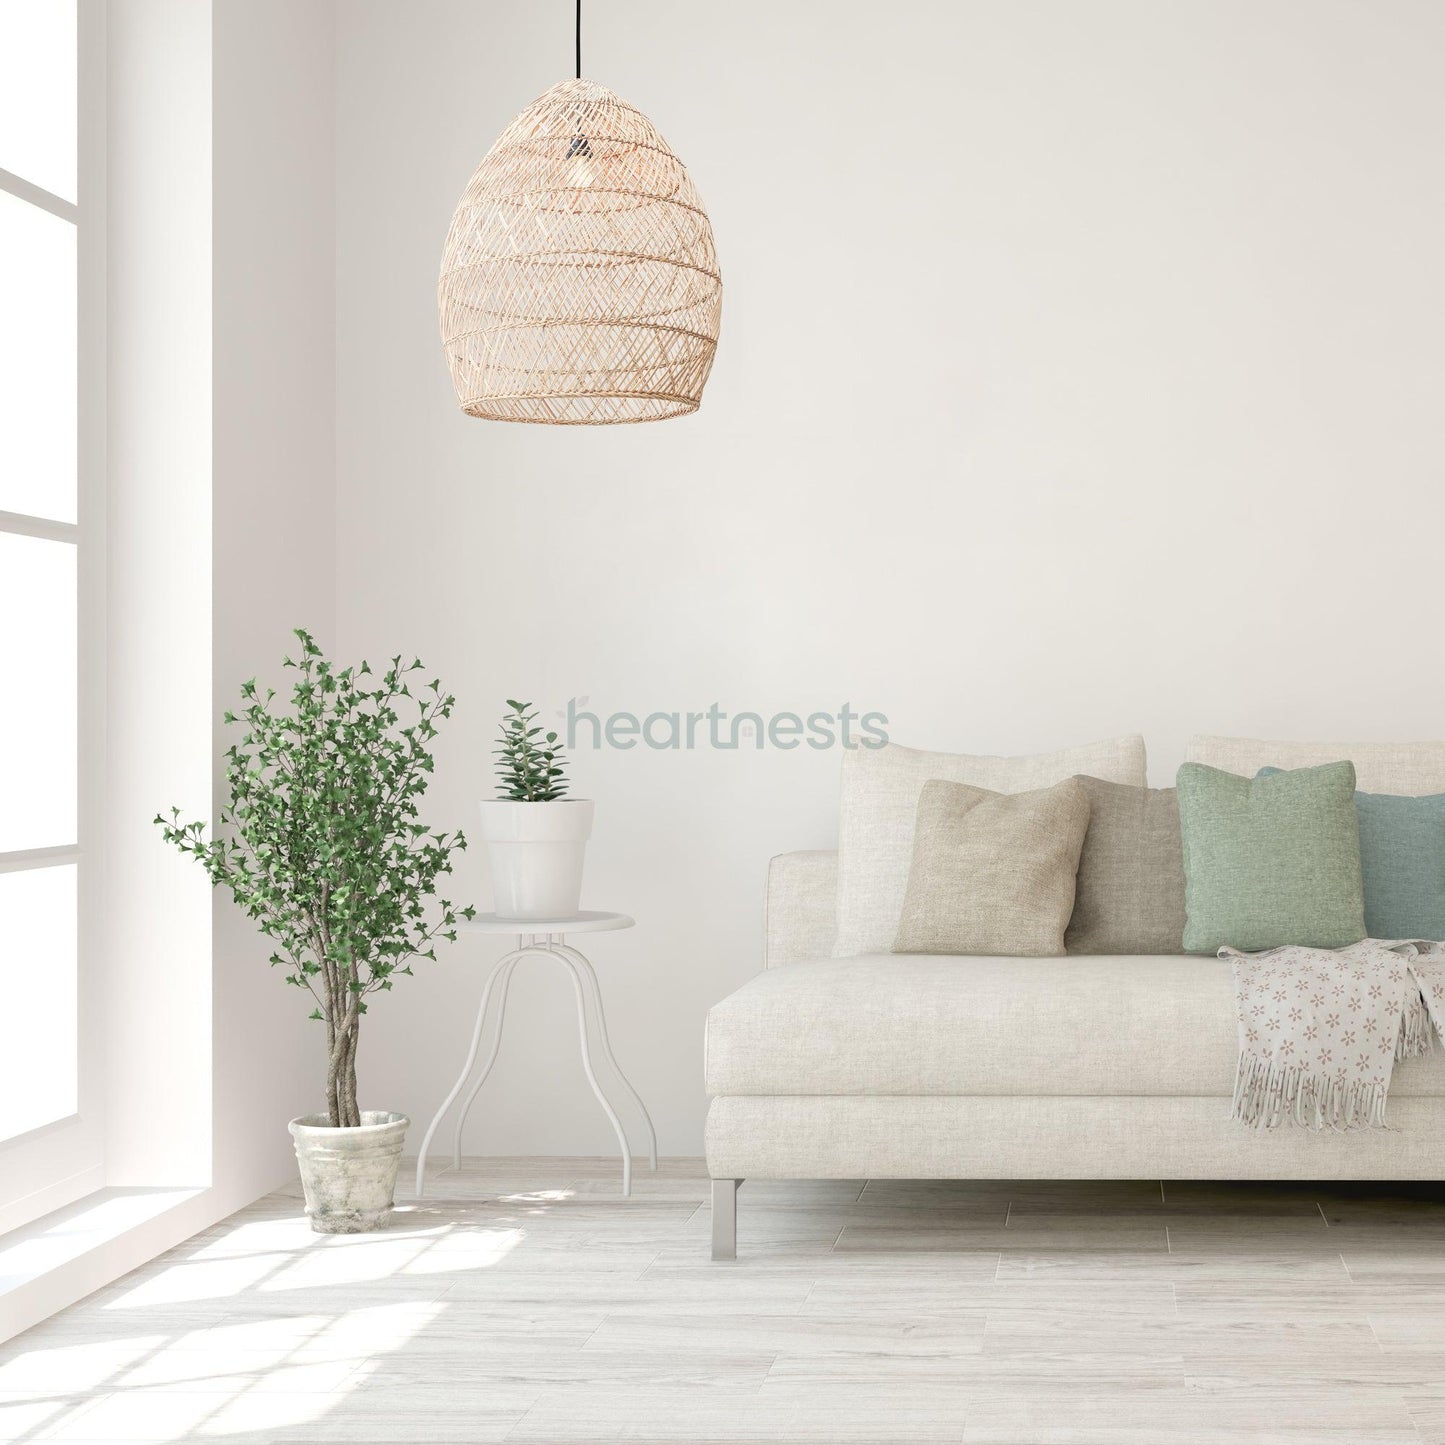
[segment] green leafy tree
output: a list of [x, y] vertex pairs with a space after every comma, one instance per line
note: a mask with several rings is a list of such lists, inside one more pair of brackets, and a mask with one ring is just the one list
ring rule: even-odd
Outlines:
[[245, 732], [225, 754], [230, 803], [222, 808], [217, 836], [207, 840], [203, 823], [156, 816], [166, 841], [200, 862], [215, 885], [225, 885], [274, 946], [269, 963], [287, 969], [286, 982], [312, 993], [327, 1039], [326, 1105], [332, 1127], [358, 1127], [356, 1060], [359, 1025], [370, 995], [391, 989], [396, 975], [410, 975], [414, 957], [434, 959], [437, 939], [455, 940], [455, 922], [476, 912], [435, 896], [438, 878], [452, 871], [452, 854], [466, 847], [464, 834], [435, 832], [418, 820], [418, 805], [435, 766], [428, 747], [455, 704], [435, 680], [424, 684], [412, 678], [423, 664], [394, 658], [377, 683], [369, 664], [337, 671], [305, 630], [296, 629], [302, 653], [283, 664], [296, 672], [289, 709], [273, 709], [274, 691], [259, 692], [254, 678], [241, 687], [242, 709], [223, 718]]
[[499, 759], [496, 765], [501, 797], [514, 801], [545, 802], [560, 800], [567, 790], [557, 732], [543, 733], [530, 704], [507, 699], [508, 712], [503, 718], [498, 747], [494, 751]]

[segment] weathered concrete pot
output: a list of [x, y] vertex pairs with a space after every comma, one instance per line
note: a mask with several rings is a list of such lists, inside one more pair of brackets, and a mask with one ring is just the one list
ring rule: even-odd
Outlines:
[[362, 1111], [362, 1125], [354, 1128], [332, 1128], [325, 1114], [307, 1114], [290, 1122], [305, 1195], [306, 1209], [313, 1231], [321, 1233], [357, 1233], [378, 1229], [392, 1211], [396, 1179], [409, 1117], [388, 1111]]

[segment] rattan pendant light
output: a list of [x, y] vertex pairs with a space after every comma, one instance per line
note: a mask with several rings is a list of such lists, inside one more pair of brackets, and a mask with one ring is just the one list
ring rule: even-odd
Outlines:
[[507, 127], [474, 174], [457, 207], [444, 248], [439, 285], [440, 330], [459, 404], [468, 415], [495, 420], [556, 424], [591, 425], [659, 420], [696, 411], [710, 370], [719, 333], [721, 285], [710, 222], [690, 176], [648, 119], [609, 90], [581, 78], [581, 0], [577, 0], [577, 77], [549, 89]]

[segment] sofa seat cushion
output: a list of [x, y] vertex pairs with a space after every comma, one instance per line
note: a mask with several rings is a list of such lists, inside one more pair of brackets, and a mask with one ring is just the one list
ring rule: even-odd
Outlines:
[[[814, 1095], [1177, 1096], [1232, 1097], [1237, 1063], [1236, 1023], [1230, 963], [1213, 957], [1112, 955], [1057, 958], [867, 955], [790, 964], [765, 971], [711, 1009], [707, 1024], [706, 1083], [710, 1095]], [[1445, 1051], [1395, 1066], [1392, 1095], [1445, 1096]]]

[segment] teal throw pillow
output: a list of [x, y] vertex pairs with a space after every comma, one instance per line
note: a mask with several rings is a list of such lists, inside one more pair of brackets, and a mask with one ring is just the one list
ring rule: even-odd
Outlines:
[[1354, 799], [1355, 771], [1352, 763], [1340, 762], [1251, 779], [1192, 762], [1179, 767], [1177, 783], [1186, 888], [1186, 922], [1182, 944], [1187, 952], [1214, 952], [1226, 945], [1250, 952], [1291, 944], [1333, 949], [1357, 942], [1366, 937], [1358, 819]]
[[[1358, 820], [1366, 929], [1370, 938], [1445, 940], [1445, 794], [1414, 797], [1356, 792], [1355, 799]], [[1278, 775], [1282, 770], [1271, 767], [1260, 769], [1259, 777]]]

